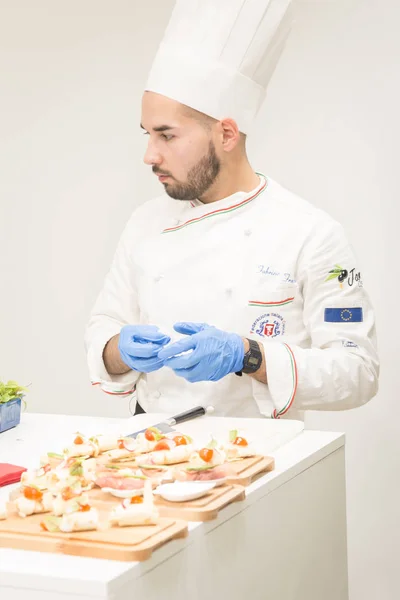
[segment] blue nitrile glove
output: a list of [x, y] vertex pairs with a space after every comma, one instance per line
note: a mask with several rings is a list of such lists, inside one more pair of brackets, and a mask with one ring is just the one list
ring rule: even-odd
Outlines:
[[[159, 359], [163, 361], [164, 365], [171, 368], [175, 373], [190, 382], [209, 381], [217, 381], [230, 373], [236, 372], [243, 368], [244, 350], [243, 339], [237, 334], [229, 333], [203, 323], [180, 322], [174, 325], [174, 330], [189, 336], [163, 348], [158, 354]], [[191, 350], [193, 351], [181, 356], [176, 355]]]
[[163, 365], [163, 361], [158, 358], [157, 354], [164, 345], [170, 342], [171, 338], [160, 331], [159, 328], [153, 325], [126, 325], [120, 331], [118, 347], [122, 361], [130, 368], [135, 371], [147, 373], [160, 369]]

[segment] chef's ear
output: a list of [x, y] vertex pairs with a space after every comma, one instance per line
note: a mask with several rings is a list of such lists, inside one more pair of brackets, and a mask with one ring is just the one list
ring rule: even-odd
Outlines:
[[223, 151], [227, 152], [231, 152], [241, 144], [241, 137], [242, 137], [237, 124], [235, 120], [230, 118], [226, 118], [219, 122], [222, 139], [222, 147]]

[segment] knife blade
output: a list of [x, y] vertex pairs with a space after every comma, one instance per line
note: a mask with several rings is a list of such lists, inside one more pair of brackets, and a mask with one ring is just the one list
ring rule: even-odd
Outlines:
[[[162, 433], [168, 433], [176, 431], [173, 426], [178, 424], [204, 415], [208, 413], [213, 412], [214, 408], [211, 406], [205, 407], [201, 406], [197, 406], [188, 410], [166, 419], [163, 421], [153, 425], [151, 427], [155, 427], [159, 429]], [[147, 427], [139, 431], [134, 432], [124, 437], [136, 438], [139, 433], [144, 433], [149, 427]]]

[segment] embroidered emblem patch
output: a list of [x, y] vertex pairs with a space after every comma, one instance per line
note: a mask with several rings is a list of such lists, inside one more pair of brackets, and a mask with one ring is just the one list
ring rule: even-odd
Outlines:
[[282, 316], [276, 313], [268, 313], [262, 315], [256, 319], [251, 328], [250, 333], [256, 333], [262, 337], [266, 337], [273, 338], [279, 335], [283, 335], [285, 330], [286, 323]]
[[354, 322], [363, 322], [363, 311], [362, 307], [357, 307], [355, 308], [325, 308], [324, 317], [325, 322], [335, 323]]
[[347, 282], [348, 286], [351, 287], [356, 283], [359, 287], [363, 287], [363, 285], [360, 272], [356, 272], [354, 268], [349, 271], [340, 266], [341, 265], [336, 264], [333, 269], [329, 271], [328, 275], [325, 280], [325, 282], [329, 281], [333, 279], [338, 279], [341, 288], [343, 287], [343, 283]]
[[349, 340], [343, 340], [342, 342], [342, 346], [345, 347], [358, 348], [359, 346], [355, 343]]

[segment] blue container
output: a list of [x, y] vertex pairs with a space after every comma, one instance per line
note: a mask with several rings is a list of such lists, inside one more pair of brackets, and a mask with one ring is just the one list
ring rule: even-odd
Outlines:
[[16, 398], [5, 403], [0, 403], [0, 433], [1, 433], [16, 426], [20, 423], [21, 411], [21, 398]]

